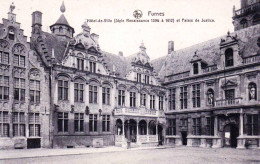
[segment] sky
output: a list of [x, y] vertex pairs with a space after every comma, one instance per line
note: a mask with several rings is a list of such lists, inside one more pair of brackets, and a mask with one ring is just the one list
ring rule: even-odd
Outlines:
[[[64, 14], [70, 24], [75, 30], [74, 36], [82, 31], [81, 26], [86, 19], [110, 19], [114, 22], [114, 19], [134, 19], [133, 12], [138, 9], [142, 11], [143, 15], [141, 19], [149, 19], [150, 23], [131, 23], [127, 22], [121, 23], [97, 23], [90, 22], [88, 23], [91, 28], [91, 32], [99, 35], [99, 40], [100, 48], [104, 51], [116, 54], [121, 50], [126, 57], [139, 51], [139, 45], [143, 42], [146, 48], [147, 53], [151, 59], [155, 59], [167, 55], [168, 49], [168, 41], [174, 41], [174, 49], [177, 50], [191, 46], [226, 34], [228, 31], [233, 32], [234, 28], [232, 23], [233, 7], [240, 8], [240, 0], [120, 0], [64, 0], [66, 10]], [[22, 28], [29, 41], [31, 31], [32, 13], [37, 10], [43, 12], [42, 30], [50, 32], [49, 26], [55, 23], [61, 14], [60, 7], [63, 0], [0, 0], [0, 18], [6, 18], [10, 5], [13, 1], [16, 7], [14, 13], [17, 15], [16, 20], [20, 23]], [[195, 22], [195, 19], [213, 19], [215, 22]], [[152, 16], [147, 14], [152, 13], [163, 13], [164, 16]], [[164, 20], [164, 22], [151, 22], [151, 19], [155, 19]], [[183, 19], [193, 19], [193, 22], [182, 22]], [[174, 19], [175, 23], [169, 22], [165, 22], [166, 19]], [[181, 22], [176, 22], [179, 18]]]

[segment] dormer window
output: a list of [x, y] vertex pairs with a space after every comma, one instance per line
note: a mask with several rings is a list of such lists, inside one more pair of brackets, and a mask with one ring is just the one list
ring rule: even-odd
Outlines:
[[226, 50], [225, 53], [225, 65], [226, 67], [233, 66], [234, 65], [233, 50], [230, 48]]
[[149, 84], [149, 76], [147, 75], [145, 75], [145, 84]]
[[84, 60], [79, 58], [77, 58], [77, 68], [78, 70], [82, 70], [83, 72], [84, 68]]
[[90, 72], [95, 73], [96, 73], [96, 62], [92, 61], [90, 61]]
[[137, 73], [137, 79], [136, 77], [137, 82], [140, 82], [141, 84], [141, 74], [139, 73]]
[[198, 63], [194, 63], [193, 66], [193, 71], [194, 75], [198, 74], [199, 72], [199, 68]]

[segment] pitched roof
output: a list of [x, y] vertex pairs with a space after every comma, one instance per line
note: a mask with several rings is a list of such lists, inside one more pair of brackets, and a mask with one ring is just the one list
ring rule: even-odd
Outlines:
[[70, 26], [67, 20], [64, 15], [63, 13], [56, 22], [55, 24], [66, 25], [70, 27]]
[[[221, 65], [220, 56], [220, 46], [221, 38], [226, 38], [226, 34], [225, 36], [215, 38], [208, 41], [197, 44], [187, 48], [182, 49], [175, 51], [168, 55], [152, 61], [151, 62], [155, 68], [156, 72], [160, 75], [167, 74], [165, 75], [170, 75], [188, 71], [192, 68], [190, 62], [196, 51], [199, 58], [203, 60], [209, 65], [216, 65], [214, 64]], [[230, 35], [237, 35], [240, 52], [243, 57], [250, 57], [248, 56], [256, 55], [260, 48], [257, 45], [257, 41], [260, 36], [260, 25], [256, 25], [251, 27], [240, 30], [233, 33]]]
[[63, 40], [58, 39], [58, 37], [56, 35], [45, 32], [43, 32], [43, 35], [45, 39], [45, 43], [47, 50], [48, 48], [48, 53], [51, 57], [52, 51], [52, 49], [54, 49], [55, 59], [57, 63], [61, 63], [63, 58], [64, 52], [65, 54], [66, 47], [68, 42]]

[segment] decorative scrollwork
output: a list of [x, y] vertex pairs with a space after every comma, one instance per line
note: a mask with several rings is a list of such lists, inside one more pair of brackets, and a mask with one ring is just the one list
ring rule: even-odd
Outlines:
[[24, 45], [20, 44], [15, 44], [12, 51], [14, 52], [12, 53], [19, 54], [26, 54], [26, 49]]
[[0, 49], [9, 49], [10, 45], [6, 40], [0, 40]]

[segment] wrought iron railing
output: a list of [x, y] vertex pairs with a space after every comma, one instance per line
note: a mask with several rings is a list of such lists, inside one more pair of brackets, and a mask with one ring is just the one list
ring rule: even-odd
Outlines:
[[256, 2], [258, 3], [255, 3], [247, 7], [240, 9], [236, 11], [235, 10], [234, 17], [240, 17], [254, 12], [258, 10], [260, 10], [260, 2]]

